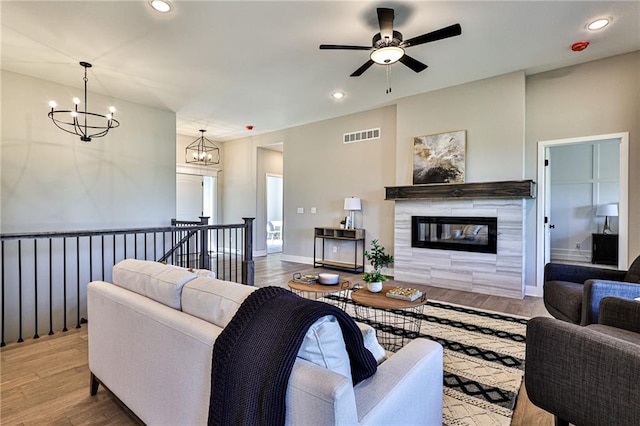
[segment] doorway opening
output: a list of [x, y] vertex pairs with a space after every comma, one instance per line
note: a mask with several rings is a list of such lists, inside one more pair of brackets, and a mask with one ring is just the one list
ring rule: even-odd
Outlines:
[[[628, 265], [627, 241], [628, 225], [628, 132], [557, 140], [542, 141], [538, 142], [537, 247], [537, 295], [542, 296], [545, 264], [556, 259], [565, 263], [573, 261], [591, 263], [593, 235], [602, 233], [604, 217], [598, 217], [598, 207], [614, 204], [618, 206], [618, 215], [614, 230], [618, 237], [618, 269], [625, 269]], [[611, 175], [611, 169], [617, 167], [617, 176]]]
[[282, 252], [283, 246], [283, 175], [266, 174], [266, 216], [267, 236], [266, 240], [267, 246], [267, 254]]

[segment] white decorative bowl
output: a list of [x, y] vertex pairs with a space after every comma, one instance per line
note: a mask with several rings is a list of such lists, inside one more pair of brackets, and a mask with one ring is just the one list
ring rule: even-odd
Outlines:
[[320, 284], [327, 285], [334, 285], [339, 284], [340, 280], [340, 278], [338, 274], [326, 273], [321, 273], [319, 274], [318, 275], [318, 281]]

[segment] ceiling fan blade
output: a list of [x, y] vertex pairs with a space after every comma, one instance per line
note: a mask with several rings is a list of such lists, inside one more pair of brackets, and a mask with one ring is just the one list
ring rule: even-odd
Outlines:
[[371, 50], [370, 46], [364, 47], [366, 46], [361, 46], [339, 45], [331, 45], [323, 44], [318, 47], [322, 50]]
[[402, 63], [411, 69], [415, 72], [418, 73], [422, 71], [428, 67], [427, 65], [405, 54], [398, 60]]
[[381, 36], [384, 41], [387, 36], [389, 40], [393, 39], [393, 28], [394, 14], [394, 10], [389, 8], [377, 8], [377, 12]]
[[370, 59], [369, 61], [368, 61], [349, 76], [353, 77], [357, 77], [361, 75], [369, 68], [374, 64], [374, 61]]
[[451, 37], [460, 35], [462, 32], [460, 24], [455, 24], [450, 26], [442, 28], [438, 30], [415, 37], [404, 41], [403, 46], [408, 47], [435, 41]]

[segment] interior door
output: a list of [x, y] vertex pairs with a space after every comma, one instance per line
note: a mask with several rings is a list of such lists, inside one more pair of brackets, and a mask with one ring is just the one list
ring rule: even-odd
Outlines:
[[203, 176], [177, 173], [176, 178], [176, 219], [186, 221], [198, 221], [199, 217], [203, 215]]

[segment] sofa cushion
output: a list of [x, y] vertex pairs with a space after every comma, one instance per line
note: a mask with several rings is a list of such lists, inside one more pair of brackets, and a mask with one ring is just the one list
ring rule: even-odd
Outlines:
[[336, 318], [332, 315], [328, 315], [319, 319], [308, 329], [297, 355], [299, 357], [306, 360], [352, 379], [350, 363], [348, 355], [340, 326]]
[[624, 278], [624, 282], [640, 283], [640, 256], [638, 256], [629, 268]]
[[249, 294], [256, 290], [256, 287], [249, 286], [233, 282], [226, 281], [202, 277], [197, 277], [188, 283], [184, 288], [182, 292], [182, 308], [183, 312], [187, 313], [223, 328], [226, 326], [235, 314], [239, 307]]
[[545, 303], [566, 317], [566, 320], [579, 324], [581, 319], [582, 311], [582, 305], [584, 285], [576, 283], [564, 281], [548, 281], [544, 283], [544, 299]]
[[185, 269], [181, 268], [175, 268], [158, 262], [133, 259], [126, 259], [114, 265], [112, 276], [113, 284], [142, 295], [175, 309], [181, 309], [181, 294], [183, 286], [190, 281], [196, 278], [196, 274]]

